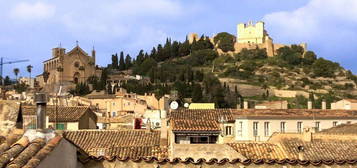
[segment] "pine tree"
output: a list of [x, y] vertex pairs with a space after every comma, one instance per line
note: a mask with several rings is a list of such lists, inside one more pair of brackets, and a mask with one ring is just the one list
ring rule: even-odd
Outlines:
[[125, 70], [126, 64], [125, 66], [124, 55], [123, 50], [120, 54], [119, 64], [118, 68], [120, 71]]

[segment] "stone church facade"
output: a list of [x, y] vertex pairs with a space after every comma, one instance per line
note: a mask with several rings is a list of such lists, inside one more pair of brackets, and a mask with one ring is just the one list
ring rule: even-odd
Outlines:
[[77, 46], [67, 53], [65, 48], [58, 47], [52, 49], [52, 58], [43, 62], [44, 68], [44, 72], [48, 72], [48, 77], [47, 81], [44, 80], [44, 76], [42, 75], [39, 76], [44, 83], [42, 84], [51, 85], [58, 84], [69, 85], [87, 81], [88, 77], [96, 75], [96, 53], [94, 49], [92, 51], [91, 55], [90, 55], [77, 45]]

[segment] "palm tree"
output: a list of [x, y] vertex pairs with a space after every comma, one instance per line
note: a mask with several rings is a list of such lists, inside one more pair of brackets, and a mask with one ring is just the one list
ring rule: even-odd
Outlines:
[[20, 71], [18, 68], [14, 68], [14, 70], [13, 71], [16, 77], [16, 81], [17, 83], [17, 78]]
[[31, 74], [33, 66], [32, 65], [28, 65], [27, 67], [27, 71], [29, 74], [29, 85], [32, 86], [31, 83], [32, 79], [31, 81]]

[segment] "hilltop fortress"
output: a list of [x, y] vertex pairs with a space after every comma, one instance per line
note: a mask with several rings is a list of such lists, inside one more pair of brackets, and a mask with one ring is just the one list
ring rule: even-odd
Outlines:
[[[237, 25], [237, 34], [234, 46], [234, 53], [238, 53], [244, 48], [250, 49], [254, 49], [257, 47], [261, 49], [266, 49], [268, 57], [269, 56], [273, 56], [277, 54], [276, 51], [280, 48], [286, 46], [292, 46], [290, 45], [273, 43], [273, 39], [269, 36], [264, 26], [264, 22], [260, 21], [254, 24], [251, 20], [250, 22], [246, 23], [241, 23]], [[192, 43], [194, 39], [198, 39], [198, 35], [195, 33], [189, 33], [188, 38], [189, 42]], [[300, 46], [304, 48], [304, 50], [307, 50], [307, 44], [305, 43], [301, 43]], [[209, 40], [216, 46], [214, 42], [214, 36]], [[223, 51], [217, 48], [218, 53], [223, 53]]]

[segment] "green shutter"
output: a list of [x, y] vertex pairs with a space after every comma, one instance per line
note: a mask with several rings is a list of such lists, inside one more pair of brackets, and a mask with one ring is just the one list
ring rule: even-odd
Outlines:
[[59, 130], [64, 130], [65, 129], [65, 125], [62, 123], [57, 123], [56, 125], [56, 129]]

